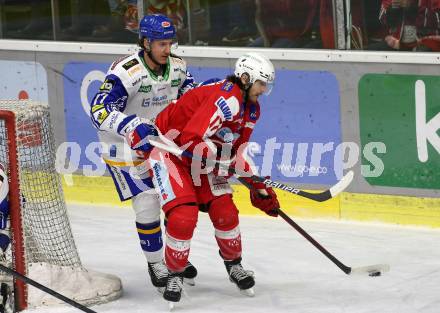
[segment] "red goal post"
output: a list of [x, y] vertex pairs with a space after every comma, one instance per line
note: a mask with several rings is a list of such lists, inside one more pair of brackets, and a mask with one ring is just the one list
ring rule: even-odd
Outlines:
[[[22, 223], [20, 211], [20, 196], [19, 191], [20, 189], [18, 179], [10, 179], [9, 203], [11, 230], [11, 240], [14, 269], [22, 275], [26, 275], [24, 256], [24, 246], [23, 237], [21, 232], [14, 232], [13, 229], [18, 229], [21, 227]], [[5, 133], [6, 137], [0, 139], [5, 141], [4, 145], [8, 147], [7, 152], [8, 166], [9, 178], [18, 177], [18, 165], [16, 161], [18, 159], [17, 152], [17, 142], [12, 138], [16, 138], [16, 131], [15, 114], [11, 111], [0, 110], [0, 120], [4, 120]], [[24, 310], [27, 306], [26, 299], [27, 287], [22, 281], [15, 281], [15, 299], [17, 310]], [[7, 160], [0, 160], [0, 162]]]

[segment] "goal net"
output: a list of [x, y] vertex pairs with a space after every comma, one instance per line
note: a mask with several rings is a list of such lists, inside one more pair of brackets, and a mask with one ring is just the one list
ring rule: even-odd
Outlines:
[[[0, 100], [0, 162], [5, 166], [10, 182], [9, 190], [11, 249], [7, 256], [7, 263], [17, 271], [58, 292], [76, 301], [86, 305], [102, 303], [118, 298], [122, 291], [121, 280], [115, 276], [89, 271], [82, 266], [72, 233], [62, 190], [60, 176], [55, 169], [56, 152], [48, 105], [36, 102], [17, 100]], [[17, 279], [14, 283], [16, 306], [18, 310], [42, 305], [57, 304], [58, 300], [31, 286], [27, 286]]]

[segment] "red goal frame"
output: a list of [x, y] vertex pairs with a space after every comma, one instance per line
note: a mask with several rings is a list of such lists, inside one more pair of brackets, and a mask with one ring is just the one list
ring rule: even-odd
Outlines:
[[[12, 239], [11, 239], [13, 263], [16, 271], [22, 275], [26, 275], [25, 256], [23, 234], [21, 230], [22, 224], [20, 190], [19, 174], [18, 169], [18, 157], [16, 137], [17, 132], [16, 127], [16, 120], [14, 112], [4, 110], [0, 110], [0, 119], [5, 121], [6, 132], [7, 136], [8, 157], [9, 161], [8, 167], [9, 173], [9, 203]], [[14, 280], [15, 304], [17, 310], [21, 311], [27, 308], [27, 286], [22, 280]]]

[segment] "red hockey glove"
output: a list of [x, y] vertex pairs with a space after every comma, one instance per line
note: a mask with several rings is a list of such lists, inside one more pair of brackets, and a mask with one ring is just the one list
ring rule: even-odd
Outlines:
[[[271, 187], [267, 187], [264, 183], [256, 182], [249, 178], [244, 178], [245, 181], [253, 187], [250, 190], [250, 196], [251, 202], [254, 207], [258, 208], [267, 214], [274, 217], [278, 217], [278, 210], [280, 207], [276, 194]], [[267, 195], [262, 194], [266, 190]]]

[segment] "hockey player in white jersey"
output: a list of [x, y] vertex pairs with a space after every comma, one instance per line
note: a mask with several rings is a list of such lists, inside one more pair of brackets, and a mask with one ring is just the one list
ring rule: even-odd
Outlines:
[[[139, 23], [139, 45], [142, 49], [138, 52], [115, 61], [111, 66], [104, 81], [91, 103], [91, 118], [95, 127], [99, 130], [98, 134], [103, 146], [102, 156], [113, 179], [121, 201], [132, 199], [132, 205], [136, 215], [136, 225], [141, 247], [147, 259], [150, 277], [153, 285], [159, 287], [166, 287], [167, 270], [163, 262], [163, 247], [160, 220], [160, 205], [149, 173], [144, 162], [144, 153], [153, 148], [148, 144], [142, 143], [148, 135], [155, 135], [155, 131], [150, 125], [143, 123], [142, 118], [154, 120], [157, 114], [173, 100], [194, 87], [193, 77], [187, 71], [186, 64], [182, 59], [171, 54], [171, 49], [176, 43], [176, 31], [170, 19], [163, 15], [146, 15]], [[185, 272], [185, 277], [190, 283], [197, 274], [196, 269], [188, 262]]]

